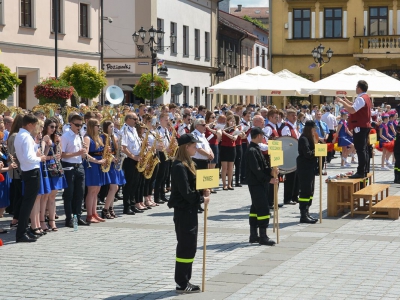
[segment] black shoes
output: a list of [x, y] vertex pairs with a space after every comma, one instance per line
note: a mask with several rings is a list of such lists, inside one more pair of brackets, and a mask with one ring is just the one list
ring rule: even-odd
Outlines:
[[164, 204], [165, 202], [159, 199], [155, 199], [154, 202], [158, 204]]
[[192, 285], [189, 281], [185, 287], [182, 287], [178, 285], [176, 287], [176, 292], [179, 293], [196, 293], [200, 292], [200, 287], [196, 285]]
[[35, 238], [31, 238], [26, 234], [24, 234], [24, 235], [16, 240], [16, 243], [28, 243], [35, 242], [38, 240]]
[[236, 182], [235, 187], [241, 187], [243, 186], [239, 183], [237, 183]]
[[72, 219], [70, 220], [66, 220], [65, 223], [65, 227], [74, 228], [73, 222]]
[[130, 215], [135, 215], [135, 212], [133, 211], [129, 208], [123, 210], [123, 214]]
[[145, 210], [141, 210], [135, 207], [136, 206], [131, 206], [131, 211], [133, 211], [135, 213], [143, 213], [144, 211]]
[[266, 228], [259, 228], [260, 237], [259, 238], [259, 243], [260, 245], [273, 246], [276, 244], [275, 241], [271, 240], [267, 235], [266, 232]]
[[307, 209], [301, 209], [300, 212], [301, 212], [300, 223], [313, 224], [314, 224], [318, 221], [316, 219], [310, 218], [308, 214]]
[[89, 223], [85, 221], [80, 218], [78, 220], [78, 225], [81, 226], [90, 226], [90, 223]]
[[287, 205], [294, 205], [298, 204], [294, 201], [290, 200], [289, 201], [285, 201], [284, 204]]
[[254, 226], [251, 226], [250, 229], [250, 234], [249, 243], [259, 243], [258, 228]]

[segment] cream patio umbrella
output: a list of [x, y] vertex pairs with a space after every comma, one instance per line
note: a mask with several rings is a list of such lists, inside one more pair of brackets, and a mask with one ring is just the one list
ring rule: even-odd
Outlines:
[[296, 88], [296, 85], [289, 80], [280, 77], [261, 67], [256, 67], [251, 70], [220, 83], [209, 88], [208, 91], [211, 94], [254, 96], [292, 96], [299, 95], [300, 90]]

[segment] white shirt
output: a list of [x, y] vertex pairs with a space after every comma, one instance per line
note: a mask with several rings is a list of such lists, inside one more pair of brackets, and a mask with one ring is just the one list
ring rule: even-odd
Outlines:
[[312, 115], [311, 115], [307, 113], [305, 113], [305, 119], [308, 120], [313, 120], [313, 119]]
[[361, 108], [365, 106], [365, 102], [363, 98], [361, 96], [367, 93], [362, 93], [358, 95], [358, 96], [354, 102], [352, 107], [354, 108], [356, 112], [361, 109]]
[[[289, 126], [286, 125], [282, 130], [281, 133], [282, 136], [291, 136], [291, 131], [289, 127]], [[296, 134], [296, 138], [299, 139], [300, 136], [298, 130], [297, 131], [297, 126], [288, 121], [286, 122], [290, 125], [291, 125], [294, 130]]]
[[[201, 143], [196, 143], [196, 148], [198, 149], [202, 149], [209, 153], [211, 152], [211, 147], [210, 149], [209, 143], [206, 138], [204, 134], [200, 133], [197, 129], [193, 131], [193, 136], [199, 141], [201, 141]], [[196, 154], [192, 158], [204, 160], [208, 160], [208, 157], [203, 155], [198, 152], [196, 152]]]
[[[83, 148], [82, 141], [78, 134], [76, 134], [71, 130], [66, 131], [61, 137], [62, 152], [65, 153], [73, 153], [77, 152]], [[68, 158], [62, 158], [62, 161], [75, 164], [76, 163], [78, 164], [82, 162], [82, 157], [79, 155], [76, 156]]]
[[162, 139], [164, 146], [165, 150], [166, 149], [169, 147], [170, 141], [170, 135], [169, 131], [165, 128], [161, 126], [160, 125], [157, 129], [157, 130], [159, 134]]
[[321, 117], [321, 120], [327, 124], [329, 130], [334, 130], [337, 124], [336, 117], [335, 119], [334, 115], [329, 112], [325, 112]]
[[63, 125], [64, 125], [64, 121], [61, 115], [59, 114], [55, 114], [56, 117], [60, 120], [60, 124]]
[[84, 123], [80, 130], [81, 136], [84, 137], [86, 135], [87, 131], [87, 125], [85, 124]]
[[189, 125], [188, 125], [184, 123], [182, 125], [181, 123], [178, 129], [178, 132], [177, 132], [179, 136], [183, 136], [181, 135], [186, 134], [185, 128], [188, 128], [190, 131], [190, 129]]
[[[267, 151], [268, 149], [268, 145], [263, 143], [259, 143], [258, 146], [260, 147], [261, 151]], [[250, 144], [251, 140], [251, 134], [249, 134], [247, 138], [248, 143]], [[266, 140], [267, 142], [267, 139], [268, 138], [264, 137]], [[255, 126], [251, 127], [254, 128], [254, 127]]]
[[121, 144], [122, 146], [126, 146], [129, 152], [136, 156], [140, 154], [141, 146], [141, 141], [137, 133], [136, 129], [126, 124], [124, 124], [124, 125], [120, 131], [120, 136], [122, 136]]
[[15, 149], [18, 160], [22, 171], [29, 171], [35, 169], [40, 168], [40, 164], [41, 160], [36, 154], [35, 146], [36, 144], [30, 133], [26, 129], [20, 128], [20, 129], [15, 139], [14, 144]]
[[64, 125], [62, 131], [63, 129], [63, 133], [65, 133], [70, 130], [71, 126], [70, 124], [66, 124]]
[[[263, 128], [263, 131], [267, 139], [272, 135], [272, 128], [269, 126], [265, 126], [267, 127]], [[267, 124], [270, 125], [276, 130], [277, 130], [277, 129], [276, 125], [270, 122], [270, 123]]]

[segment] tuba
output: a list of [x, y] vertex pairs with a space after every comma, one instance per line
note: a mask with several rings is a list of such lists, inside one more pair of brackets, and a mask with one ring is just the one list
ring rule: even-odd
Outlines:
[[109, 135], [104, 133], [105, 139], [105, 145], [104, 147], [102, 159], [103, 159], [106, 161], [101, 167], [102, 172], [109, 172], [111, 166], [112, 160], [113, 162], [114, 157], [112, 154], [110, 141], [111, 137], [109, 137]]

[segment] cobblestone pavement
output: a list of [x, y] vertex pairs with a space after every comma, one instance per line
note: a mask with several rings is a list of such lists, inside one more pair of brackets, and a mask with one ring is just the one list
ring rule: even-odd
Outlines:
[[[60, 232], [48, 234], [32, 244], [15, 244], [15, 231], [1, 236], [5, 245], [0, 248], [0, 268], [1, 272], [0, 299], [155, 299], [371, 299], [399, 299], [400, 291], [399, 269], [400, 265], [400, 220], [370, 219], [359, 216], [352, 218], [347, 214], [336, 218], [326, 218], [326, 183], [323, 187], [323, 222], [313, 225], [299, 224], [298, 206], [287, 206], [279, 209], [280, 231], [280, 244], [273, 247], [264, 247], [248, 244], [248, 217], [250, 201], [247, 187], [237, 188], [233, 191], [220, 191], [212, 197], [208, 216], [206, 293], [176, 296], [174, 280], [174, 263], [176, 242], [171, 211], [164, 205], [142, 214], [133, 216], [121, 215], [121, 201], [116, 203], [116, 209], [121, 217], [104, 223], [79, 228], [78, 232], [63, 227], [62, 202], [60, 194], [57, 199]], [[197, 254], [193, 268], [192, 283], [201, 284], [203, 240], [203, 235], [199, 234]], [[376, 171], [376, 183], [390, 183], [393, 179], [393, 170], [387, 171]], [[319, 212], [319, 180], [316, 176], [315, 196], [311, 212], [316, 217]], [[349, 170], [339, 168], [340, 159], [335, 159], [328, 167], [328, 175], [335, 175]], [[400, 185], [391, 184], [390, 195], [400, 194]], [[0, 227], [7, 228], [11, 218], [7, 215], [0, 221]], [[279, 189], [279, 198], [282, 203], [283, 185]], [[271, 225], [268, 234], [275, 239]], [[199, 223], [203, 224], [203, 215], [199, 215]], [[379, 153], [376, 159], [376, 166], [380, 160]], [[203, 232], [202, 224], [198, 231]]]

